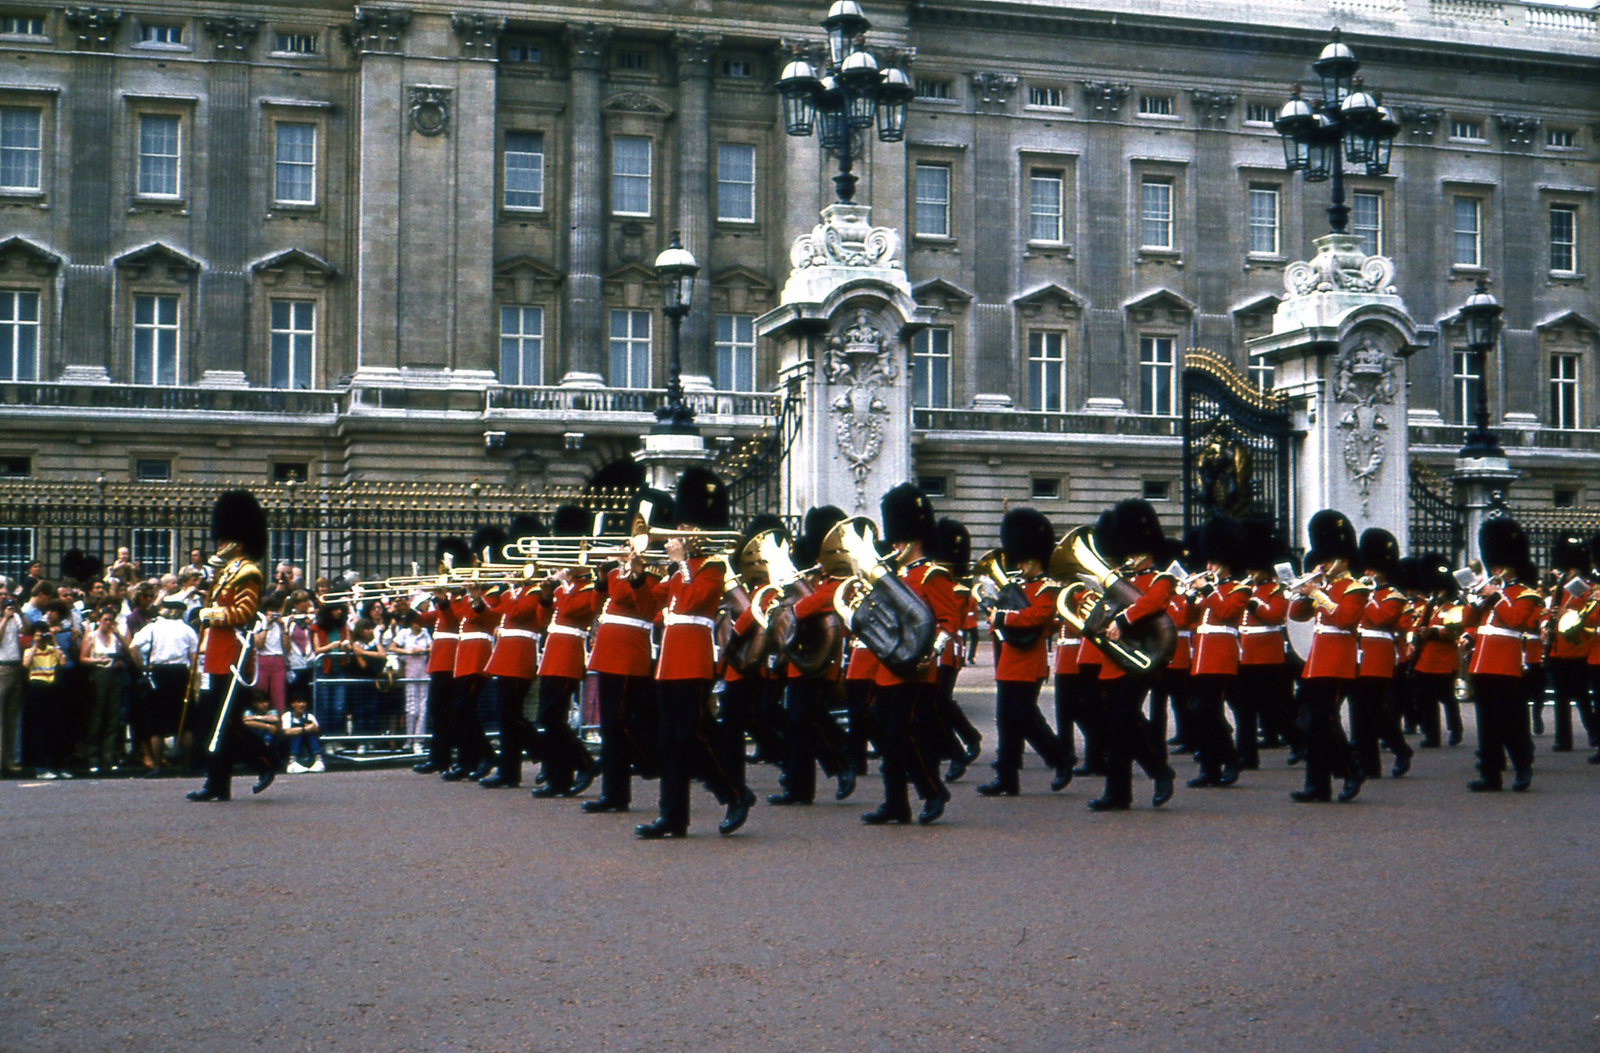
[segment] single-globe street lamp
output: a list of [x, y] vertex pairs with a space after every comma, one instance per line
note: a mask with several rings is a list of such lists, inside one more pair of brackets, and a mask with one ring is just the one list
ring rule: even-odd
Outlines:
[[697, 261], [681, 244], [680, 231], [673, 230], [668, 248], [659, 254], [655, 263], [661, 294], [663, 312], [671, 322], [672, 337], [665, 402], [654, 411], [658, 422], [651, 431], [662, 434], [697, 434], [694, 408], [685, 402], [681, 382], [680, 334], [682, 321], [691, 310], [693, 281], [699, 269]]
[[1489, 293], [1486, 279], [1479, 279], [1475, 292], [1458, 311], [1466, 334], [1467, 346], [1479, 369], [1474, 430], [1467, 435], [1465, 444], [1459, 452], [1461, 458], [1501, 458], [1505, 456], [1495, 433], [1489, 429], [1488, 393], [1489, 355], [1497, 345], [1501, 326], [1502, 305]]

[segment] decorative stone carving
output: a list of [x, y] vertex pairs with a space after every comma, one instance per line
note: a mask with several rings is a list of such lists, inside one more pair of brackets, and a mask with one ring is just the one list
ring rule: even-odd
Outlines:
[[259, 32], [260, 20], [228, 16], [203, 19], [202, 25], [206, 32], [213, 38], [216, 56], [221, 57], [239, 57], [248, 51]]
[[503, 17], [496, 17], [480, 14], [459, 12], [452, 15], [451, 24], [460, 41], [464, 57], [477, 59], [496, 60], [499, 40], [505, 29], [506, 21]]
[[678, 32], [673, 39], [672, 46], [676, 61], [679, 80], [710, 77], [712, 60], [723, 39], [722, 34], [699, 32]]
[[1080, 82], [1085, 92], [1086, 105], [1092, 114], [1102, 119], [1111, 119], [1117, 116], [1132, 88], [1131, 84], [1125, 83], [1086, 80]]
[[1343, 460], [1349, 477], [1360, 493], [1362, 516], [1370, 515], [1370, 490], [1385, 465], [1389, 424], [1381, 407], [1394, 405], [1396, 393], [1394, 357], [1365, 339], [1343, 351], [1337, 362], [1334, 380], [1335, 403], [1351, 407], [1339, 417], [1338, 426], [1344, 433]]
[[355, 53], [395, 54], [399, 53], [404, 34], [410, 23], [411, 15], [409, 9], [359, 5], [354, 8], [351, 24], [343, 30], [345, 42]]
[[64, 22], [74, 31], [79, 48], [87, 50], [105, 50], [111, 47], [117, 30], [124, 16], [123, 9], [73, 5], [63, 9]]
[[1189, 93], [1196, 113], [1201, 123], [1210, 121], [1222, 124], [1233, 114], [1239, 95], [1234, 92], [1224, 92], [1205, 89], [1190, 89]]
[[1432, 140], [1444, 115], [1443, 109], [1414, 105], [1398, 106], [1398, 114], [1405, 126], [1409, 127], [1411, 137]]
[[1317, 240], [1318, 251], [1311, 261], [1296, 261], [1285, 267], [1284, 282], [1286, 291], [1292, 296], [1304, 296], [1319, 292], [1348, 292], [1392, 294], [1396, 292], [1393, 282], [1395, 269], [1392, 261], [1384, 256], [1367, 256], [1361, 249], [1361, 239], [1354, 235], [1331, 234]]
[[606, 50], [614, 34], [614, 27], [589, 23], [568, 24], [562, 37], [568, 49], [570, 62], [573, 66], [603, 70]]
[[431, 85], [414, 85], [409, 87], [408, 123], [413, 130], [422, 135], [432, 137], [445, 133], [449, 126], [451, 88]]
[[832, 399], [830, 406], [835, 422], [835, 443], [837, 451], [847, 464], [855, 483], [857, 511], [867, 511], [866, 482], [883, 447], [885, 426], [890, 414], [884, 392], [894, 384], [899, 374], [883, 332], [873, 324], [869, 312], [857, 311], [854, 323], [846, 322], [828, 339], [823, 371], [828, 384], [846, 388]]
[[1012, 75], [989, 71], [980, 71], [970, 74], [975, 93], [981, 103], [1002, 106], [1006, 105], [1019, 83], [1019, 77]]
[[902, 268], [898, 256], [901, 246], [901, 236], [893, 228], [871, 226], [869, 206], [834, 204], [823, 211], [824, 222], [814, 227], [812, 232], [798, 237], [791, 247], [791, 264], [796, 270], [818, 266], [869, 267]]
[[605, 97], [601, 104], [602, 111], [610, 113], [636, 113], [664, 119], [672, 116], [674, 111], [667, 103], [645, 92], [632, 90], [627, 90], [614, 93]]
[[1495, 119], [1506, 140], [1508, 146], [1525, 148], [1532, 145], [1541, 123], [1540, 118], [1522, 115], [1496, 114]]

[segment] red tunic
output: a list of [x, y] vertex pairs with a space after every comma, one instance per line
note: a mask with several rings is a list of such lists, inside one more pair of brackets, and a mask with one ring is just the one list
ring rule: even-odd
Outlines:
[[715, 669], [713, 634], [716, 614], [724, 593], [725, 564], [721, 561], [708, 561], [699, 557], [690, 559], [664, 582], [657, 583], [653, 591], [662, 608], [665, 626], [656, 673], [657, 680], [714, 679]]
[[1055, 603], [1060, 585], [1041, 577], [1025, 580], [1021, 586], [1031, 605], [1023, 611], [995, 611], [992, 616], [999, 627], [1009, 631], [1038, 629], [1038, 638], [1025, 648], [1002, 639], [994, 675], [995, 681], [1018, 682], [1035, 682], [1048, 675], [1050, 638], [1057, 618]]
[[848, 637], [849, 658], [845, 677], [846, 681], [862, 680], [875, 682], [880, 665], [877, 658], [866, 645], [856, 638]]
[[1473, 676], [1487, 675], [1520, 677], [1524, 670], [1523, 634], [1536, 625], [1542, 606], [1538, 592], [1513, 581], [1502, 590], [1492, 609], [1488, 609], [1477, 628], [1477, 637], [1468, 671]]
[[[955, 594], [952, 579], [944, 568], [924, 560], [918, 560], [898, 569], [898, 574], [911, 590], [924, 600], [932, 612], [937, 624], [937, 630], [953, 635], [959, 633], [963, 615], [962, 607]], [[880, 663], [874, 682], [880, 686], [894, 686], [906, 683], [934, 683], [937, 679], [937, 663], [930, 662], [925, 671], [903, 678]]]
[[[1594, 644], [1595, 637], [1591, 634], [1590, 641], [1591, 645], [1588, 654], [1588, 665], [1593, 666], [1600, 666], [1600, 644]], [[1586, 622], [1592, 634], [1600, 627], [1600, 604], [1597, 604]]]
[[593, 624], [599, 604], [598, 595], [592, 582], [564, 583], [556, 588], [552, 602], [553, 610], [538, 671], [541, 677], [582, 679], [586, 668], [585, 647], [589, 629]]
[[493, 640], [492, 633], [499, 620], [498, 608], [485, 599], [480, 607], [468, 596], [451, 601], [451, 608], [459, 622], [460, 637], [457, 645], [453, 673], [456, 678], [482, 674], [490, 656]]
[[1253, 591], [1248, 584], [1224, 579], [1200, 601], [1201, 621], [1194, 631], [1195, 654], [1191, 667], [1192, 675], [1201, 676], [1212, 675], [1231, 676], [1237, 673], [1240, 660], [1239, 626]]
[[255, 563], [242, 557], [229, 561], [219, 574], [206, 609], [215, 613], [207, 624], [206, 641], [201, 670], [208, 674], [228, 674], [242, 652], [243, 643], [240, 633], [254, 625], [262, 582], [261, 571]]
[[1451, 604], [1435, 605], [1431, 613], [1425, 610], [1418, 614], [1419, 620], [1423, 612], [1429, 614], [1428, 623], [1415, 631], [1414, 638], [1416, 657], [1413, 669], [1418, 674], [1455, 674], [1459, 666], [1458, 632], [1444, 623], [1444, 615], [1452, 609]]
[[[1550, 657], [1558, 659], [1589, 659], [1593, 650], [1593, 636], [1586, 635], [1576, 643], [1570, 643], [1558, 633], [1553, 636]], [[1593, 593], [1593, 589], [1579, 597], [1572, 596], [1563, 588], [1561, 592], [1561, 601], [1555, 613], [1555, 618], [1558, 625], [1561, 614], [1571, 610], [1579, 610]]]
[[1532, 626], [1523, 635], [1525, 663], [1527, 668], [1542, 667], [1544, 658], [1543, 641], [1543, 634], [1551, 616], [1548, 601], [1540, 596], [1540, 605]]
[[532, 680], [538, 665], [537, 635], [549, 618], [549, 610], [538, 587], [527, 586], [513, 591], [499, 606], [501, 621], [496, 631], [493, 651], [484, 672], [489, 675]]
[[1068, 622], [1062, 622], [1055, 649], [1054, 672], [1058, 675], [1077, 675], [1079, 671], [1079, 655], [1082, 643], [1082, 639], [1076, 635], [1078, 630]]
[[431, 633], [433, 645], [430, 651], [427, 671], [430, 676], [436, 673], [453, 673], [459, 632], [459, 620], [449, 601], [436, 601], [433, 610], [424, 615], [424, 623]]
[[[747, 637], [753, 633], [763, 632], [754, 615], [754, 604], [743, 611], [734, 621], [728, 647], [732, 648], [734, 641]], [[722, 660], [722, 678], [726, 681], [734, 682], [748, 678], [729, 662]], [[760, 679], [768, 676], [768, 663], [764, 660], [749, 678]], [[764, 614], [778, 599], [777, 594], [769, 590], [764, 599], [763, 608]], [[718, 658], [726, 659], [726, 650]]]
[[[817, 582], [811, 594], [796, 601], [793, 606], [794, 614], [797, 620], [802, 622], [834, 614], [833, 598], [844, 578], [828, 578]], [[836, 647], [827, 664], [815, 677], [824, 680], [839, 680], [841, 672], [841, 648]], [[789, 675], [793, 677], [800, 676], [799, 670], [789, 663]], [[876, 658], [867, 650], [867, 656]], [[844, 638], [841, 633], [841, 644]]]
[[[1143, 594], [1117, 614], [1116, 619], [1124, 625], [1129, 625], [1142, 619], [1163, 613], [1167, 610], [1176, 591], [1177, 580], [1171, 575], [1148, 567], [1128, 580]], [[1124, 671], [1112, 661], [1103, 659], [1098, 677], [1103, 680], [1120, 679], [1125, 675]], [[1087, 659], [1080, 655], [1080, 662], [1087, 664]]]
[[1278, 582], [1259, 582], [1253, 586], [1251, 599], [1240, 627], [1241, 666], [1284, 665], [1287, 653], [1286, 623], [1289, 607], [1288, 599]]
[[653, 666], [652, 633], [659, 610], [656, 588], [661, 581], [653, 575], [645, 575], [637, 588], [621, 568], [612, 568], [605, 578], [605, 600], [597, 620], [588, 666], [590, 671], [627, 676], [651, 676]]
[[1331, 679], [1354, 680], [1357, 674], [1357, 630], [1365, 605], [1367, 590], [1346, 574], [1331, 583], [1323, 590], [1334, 605], [1332, 612], [1317, 608], [1310, 598], [1297, 597], [1290, 604], [1289, 616], [1297, 621], [1313, 620], [1314, 632], [1309, 655], [1302, 671], [1302, 679]]
[[1199, 611], [1185, 594], [1175, 591], [1166, 611], [1173, 621], [1176, 631], [1176, 641], [1173, 657], [1165, 668], [1175, 672], [1190, 672], [1192, 661], [1193, 628], [1199, 621]]
[[1358, 678], [1392, 679], [1396, 674], [1398, 651], [1396, 635], [1406, 610], [1406, 597], [1397, 589], [1385, 583], [1369, 593], [1358, 628]]

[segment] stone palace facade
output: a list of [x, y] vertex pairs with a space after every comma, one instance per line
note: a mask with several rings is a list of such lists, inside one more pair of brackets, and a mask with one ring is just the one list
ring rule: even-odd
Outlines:
[[[830, 167], [813, 140], [786, 137], [772, 84], [796, 47], [820, 48], [826, 3], [672, 0], [649, 3], [151, 3], [117, 7], [7, 3], [0, 8], [0, 473], [35, 480], [473, 480], [535, 489], [625, 478], [664, 381], [670, 337], [650, 266], [676, 228], [701, 264], [695, 309], [682, 328], [684, 367], [703, 430], [731, 467], [773, 429], [781, 402], [771, 350], [756, 341], [754, 319], [777, 306], [794, 241], [831, 199]], [[1179, 377], [1186, 352], [1206, 347], [1249, 372], [1244, 343], [1269, 331], [1286, 270], [1326, 228], [1327, 188], [1288, 174], [1271, 120], [1337, 25], [1401, 124], [1390, 176], [1351, 178], [1352, 233], [1395, 262], [1397, 290], [1431, 345], [1411, 359], [1411, 456], [1447, 468], [1482, 383], [1527, 505], [1581, 506], [1600, 497], [1600, 199], [1600, 23], [1594, 11], [1497, 0], [1201, 0], [1153, 5], [1116, 0], [866, 0], [871, 50], [908, 70], [917, 87], [903, 144], [870, 143], [857, 199], [904, 236], [906, 269], [918, 302], [938, 312], [913, 345], [914, 475], [987, 535], [1005, 502], [1036, 504], [1064, 525], [1088, 519], [1108, 501], [1142, 494], [1180, 514]], [[1485, 366], [1466, 353], [1454, 312], [1483, 276], [1506, 308], [1502, 354]]]

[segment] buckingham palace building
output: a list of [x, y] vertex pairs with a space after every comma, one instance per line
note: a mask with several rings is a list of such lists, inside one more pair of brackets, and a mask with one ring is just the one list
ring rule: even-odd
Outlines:
[[[787, 136], [775, 83], [790, 58], [819, 49], [827, 3], [742, 0], [410, 4], [166, 2], [61, 6], [4, 1], [0, 22], [0, 475], [37, 482], [420, 481], [542, 490], [627, 481], [665, 380], [671, 335], [652, 265], [675, 229], [700, 263], [695, 307], [681, 327], [684, 387], [724, 471], [748, 463], [775, 432], [785, 397], [776, 362], [754, 323], [779, 304], [794, 241], [832, 198], [831, 167], [812, 140]], [[1185, 356], [1205, 348], [1269, 387], [1269, 367], [1249, 361], [1246, 341], [1270, 331], [1287, 269], [1327, 230], [1328, 188], [1290, 174], [1273, 120], [1337, 26], [1399, 126], [1388, 174], [1349, 176], [1350, 232], [1394, 263], [1395, 285], [1428, 344], [1410, 359], [1410, 458], [1447, 472], [1483, 385], [1524, 506], [1584, 508], [1600, 493], [1600, 236], [1600, 17], [1593, 8], [1489, 0], [869, 0], [866, 47], [915, 83], [902, 143], [868, 142], [857, 200], [903, 236], [905, 269], [917, 302], [935, 313], [912, 345], [914, 477], [986, 534], [1006, 503], [1031, 503], [1069, 524], [1124, 496], [1179, 503], [1182, 470], [1178, 397]], [[1466, 350], [1457, 311], [1482, 278], [1505, 307], [1500, 353], [1489, 360]]]

